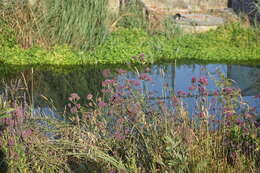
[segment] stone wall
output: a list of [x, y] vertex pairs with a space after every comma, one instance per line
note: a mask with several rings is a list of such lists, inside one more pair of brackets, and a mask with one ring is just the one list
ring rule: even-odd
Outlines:
[[[227, 8], [228, 6], [228, 0], [139, 0], [146, 8], [152, 11], [165, 12], [187, 11], [196, 11], [212, 9]], [[108, 7], [110, 11], [116, 14], [118, 13], [120, 8], [120, 4], [124, 4], [125, 1], [132, 1], [130, 0], [108, 0]]]
[[228, 6], [228, 0], [139, 0], [142, 1], [144, 5], [145, 4], [147, 8], [151, 9], [155, 9], [163, 11], [179, 11], [177, 10], [198, 11], [203, 10], [214, 9], [227, 8]]

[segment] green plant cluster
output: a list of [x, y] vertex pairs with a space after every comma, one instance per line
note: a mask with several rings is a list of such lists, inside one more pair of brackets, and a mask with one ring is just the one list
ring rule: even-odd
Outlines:
[[[260, 30], [256, 28], [245, 27], [240, 24], [231, 24], [229, 25], [222, 26], [215, 30], [198, 34], [188, 34], [181, 36], [177, 36], [173, 38], [169, 38], [162, 34], [154, 34], [152, 35], [141, 29], [133, 28], [134, 29], [121, 28], [111, 34], [101, 45], [97, 46], [92, 51], [80, 51], [73, 49], [67, 45], [58, 45], [48, 50], [36, 46], [28, 49], [24, 49], [22, 48], [12, 40], [6, 39], [5, 32], [1, 32], [0, 37], [8, 40], [1, 40], [0, 61], [7, 64], [21, 64], [25, 65], [42, 64], [65, 65], [90, 64], [112, 64], [143, 63], [152, 63], [164, 60], [172, 60], [176, 59], [183, 60], [199, 60], [232, 62], [245, 61], [256, 61], [260, 59]], [[144, 54], [143, 60], [136, 58], [139, 54]]]
[[0, 9], [1, 11], [0, 18], [10, 25], [14, 29], [17, 40], [22, 46], [26, 48], [34, 46], [36, 44], [49, 48], [56, 44], [68, 44], [76, 49], [87, 50], [94, 47], [102, 42], [108, 33], [108, 29], [107, 25], [108, 21], [107, 2], [106, 0], [77, 0], [76, 3], [70, 0], [58, 0], [60, 1], [52, 0], [41, 1], [35, 0], [31, 1], [9, 0], [11, 1], [0, 0]]

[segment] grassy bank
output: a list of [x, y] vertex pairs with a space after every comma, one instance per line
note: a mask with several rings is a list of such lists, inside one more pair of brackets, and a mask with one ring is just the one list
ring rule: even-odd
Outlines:
[[[112, 79], [113, 73], [123, 74], [128, 72], [119, 68], [116, 73], [107, 69], [103, 71], [104, 79], [102, 83], [102, 97], [96, 98], [90, 93], [81, 94], [73, 93], [68, 97], [65, 110], [61, 113], [62, 119], [51, 118], [48, 114], [33, 110], [20, 96], [14, 100], [7, 100], [5, 96], [0, 96], [0, 125], [1, 129], [0, 142], [0, 172], [48, 172], [52, 173], [59, 172], [68, 172], [83, 173], [87, 172], [134, 173], [151, 172], [155, 173], [180, 172], [257, 172], [259, 167], [259, 125], [256, 121], [256, 117], [260, 113], [248, 105], [241, 97], [240, 89], [232, 87], [230, 80], [226, 79], [220, 72], [216, 73], [222, 77], [216, 83], [218, 89], [208, 90], [208, 76], [203, 76], [191, 79], [191, 88], [188, 93], [181, 91], [175, 93], [171, 92], [169, 100], [154, 100], [154, 104], [148, 99], [152, 95], [140, 92], [141, 85], [154, 81], [147, 73], [138, 73], [138, 79], [130, 81], [126, 78]], [[187, 97], [193, 97], [197, 100], [194, 106], [194, 112], [188, 112], [183, 101]], [[165, 86], [165, 92], [172, 89]], [[260, 99], [260, 95], [256, 95], [254, 99]], [[212, 97], [207, 96], [214, 93]]]
[[152, 34], [152, 35], [141, 29], [133, 29], [121, 28], [114, 32], [100, 45], [89, 51], [80, 51], [73, 49], [67, 45], [57, 45], [47, 50], [36, 46], [26, 49], [21, 48], [19, 44], [15, 42], [15, 37], [12, 37], [12, 30], [2, 30], [0, 34], [1, 40], [0, 61], [5, 64], [30, 65], [40, 64], [63, 65], [90, 64], [109, 64], [144, 63], [152, 63], [164, 60], [170, 61], [175, 59], [184, 60], [204, 60], [217, 62], [220, 61], [232, 62], [245, 61], [256, 61], [260, 59], [260, 30], [256, 28], [245, 27], [240, 24], [231, 24], [218, 28], [217, 30], [199, 34], [178, 36], [171, 38], [166, 37], [163, 33]]

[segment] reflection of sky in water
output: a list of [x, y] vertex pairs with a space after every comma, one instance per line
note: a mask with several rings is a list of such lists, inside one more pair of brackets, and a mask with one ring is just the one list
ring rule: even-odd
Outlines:
[[[153, 78], [153, 82], [143, 82], [141, 86], [143, 91], [148, 90], [154, 94], [154, 98], [169, 96], [169, 92], [163, 90], [167, 84], [167, 86], [176, 92], [181, 91], [189, 92], [188, 88], [191, 86], [191, 78], [194, 77], [199, 78], [203, 76], [208, 76], [209, 81], [209, 85], [207, 87], [210, 91], [214, 91], [217, 88], [215, 84], [215, 80], [212, 80], [212, 77], [218, 79], [218, 75], [216, 75], [216, 70], [218, 69], [227, 77], [235, 81], [235, 86], [240, 88], [245, 101], [249, 103], [252, 106], [260, 106], [259, 99], [255, 99], [254, 96], [260, 92], [260, 68], [235, 65], [216, 64], [204, 65], [192, 64], [194, 65], [182, 65], [175, 68], [174, 64], [169, 64], [167, 65], [154, 65], [151, 70], [148, 74]], [[189, 112], [194, 112], [195, 98], [183, 98], [184, 102]], [[118, 75], [118, 79], [124, 79], [122, 78], [133, 79], [138, 79], [137, 75], [133, 72], [130, 72], [125, 75], [119, 76]], [[165, 103], [170, 103], [168, 98]], [[213, 98], [210, 96], [209, 100]], [[257, 110], [260, 111], [259, 107]], [[207, 75], [210, 73], [210, 76]]]
[[[260, 106], [259, 100], [252, 97], [259, 93], [260, 93], [260, 67], [253, 67], [238, 65], [215, 64], [203, 65], [197, 64], [185, 65], [180, 64], [176, 66], [173, 64], [166, 64], [164, 65], [152, 65], [149, 74], [153, 78], [153, 82], [141, 82], [141, 86], [142, 90], [152, 92], [154, 98], [151, 102], [157, 104], [159, 97], [168, 97], [170, 94], [169, 90], [174, 90], [176, 94], [180, 90], [188, 92], [191, 85], [191, 78], [194, 77], [199, 78], [203, 76], [207, 76], [210, 72], [214, 77], [218, 77], [215, 73], [218, 68], [225, 76], [234, 80], [236, 86], [242, 89], [242, 95], [244, 96], [244, 100], [248, 102], [251, 106]], [[93, 74], [89, 75], [90, 71], [80, 71], [76, 68], [67, 75], [59, 74], [61, 75], [56, 75], [39, 71], [38, 81], [39, 85], [34, 89], [35, 105], [41, 107], [36, 109], [37, 113], [45, 114], [54, 118], [58, 118], [56, 114], [50, 108], [46, 107], [44, 100], [39, 95], [43, 95], [54, 100], [54, 104], [58, 104], [58, 111], [63, 111], [65, 104], [67, 104], [67, 99], [72, 92], [77, 92], [82, 97], [89, 93], [96, 93], [100, 94], [101, 87], [101, 83], [104, 79], [103, 77], [97, 78], [101, 76], [102, 70], [91, 71]], [[195, 99], [190, 97], [183, 99], [189, 112], [194, 112]], [[139, 79], [135, 72], [129, 72], [126, 74], [117, 76], [117, 79]], [[216, 89], [215, 82], [209, 76], [209, 84], [207, 88], [211, 91]], [[170, 106], [170, 99], [165, 99], [166, 103]], [[168, 86], [168, 90], [165, 91], [166, 86]], [[75, 80], [75, 75], [79, 78]], [[260, 107], [257, 109], [260, 113]]]

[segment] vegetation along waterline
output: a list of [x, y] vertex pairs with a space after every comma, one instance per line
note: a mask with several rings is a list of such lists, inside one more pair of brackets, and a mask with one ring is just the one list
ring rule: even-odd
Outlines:
[[[216, 30], [205, 33], [189, 35], [178, 36], [171, 38], [166, 37], [163, 33], [151, 34], [139, 28], [131, 29], [121, 28], [111, 34], [103, 43], [88, 51], [82, 51], [76, 50], [67, 45], [58, 45], [46, 50], [36, 45], [27, 49], [21, 48], [20, 44], [17, 44], [14, 37], [12, 37], [12, 31], [5, 31], [1, 30], [1, 44], [0, 61], [5, 64], [29, 65], [38, 64], [66, 65], [85, 64], [109, 64], [144, 63], [152, 63], [164, 60], [172, 60], [176, 59], [183, 60], [195, 60], [220, 61], [232, 62], [245, 61], [256, 61], [260, 59], [260, 31], [258, 28], [246, 27], [240, 24], [232, 24], [228, 25], [222, 26]], [[142, 54], [142, 58], [138, 57]]]
[[[18, 170], [25, 173], [30, 172], [117, 172], [126, 173], [159, 172], [256, 172], [259, 168], [259, 126], [255, 116], [259, 116], [259, 112], [248, 104], [241, 96], [241, 90], [233, 85], [232, 80], [228, 79], [218, 70], [214, 75], [219, 77], [215, 83], [217, 87], [213, 90], [209, 88], [211, 76], [206, 71], [199, 77], [190, 77], [188, 91], [174, 91], [169, 86], [164, 85], [165, 92], [169, 93], [169, 100], [150, 100], [154, 93], [140, 91], [143, 85], [152, 84], [155, 79], [150, 76], [147, 69], [136, 72], [137, 79], [129, 79], [124, 75], [129, 72], [124, 69], [113, 70], [103, 69], [100, 89], [102, 94], [96, 97], [91, 93], [72, 93], [67, 96], [65, 110], [59, 113], [63, 118], [54, 118], [47, 113], [38, 109], [31, 109], [31, 105], [21, 92], [18, 96], [12, 92], [1, 95], [1, 162], [1, 171], [12, 172]], [[189, 112], [185, 105], [185, 100], [189, 97], [195, 97], [194, 112]], [[7, 100], [9, 94], [15, 95], [14, 99]], [[122, 75], [122, 78], [113, 78], [114, 74]], [[260, 100], [260, 95], [256, 94], [253, 99]], [[17, 90], [15, 92], [24, 91], [22, 86], [21, 91]], [[24, 84], [30, 84], [29, 80]], [[10, 86], [14, 86], [12, 81]], [[12, 88], [7, 87], [7, 91]]]
[[[260, 28], [237, 23], [228, 23], [206, 33], [183, 34], [170, 15], [159, 27], [150, 24], [148, 11], [144, 12], [144, 5], [138, 0], [128, 0], [119, 11], [119, 16], [109, 14], [107, 0], [44, 0], [0, 0], [0, 173], [86, 173], [163, 173], [238, 172], [253, 173], [260, 170], [260, 136], [259, 132], [260, 98], [259, 80], [260, 68], [256, 63], [260, 63]], [[214, 70], [203, 65], [197, 64], [178, 66], [182, 60], [189, 64], [195, 61], [212, 62], [226, 62], [216, 70], [215, 65], [209, 64]], [[172, 62], [158, 69], [156, 62]], [[252, 64], [256, 66], [229, 65], [229, 63]]]

